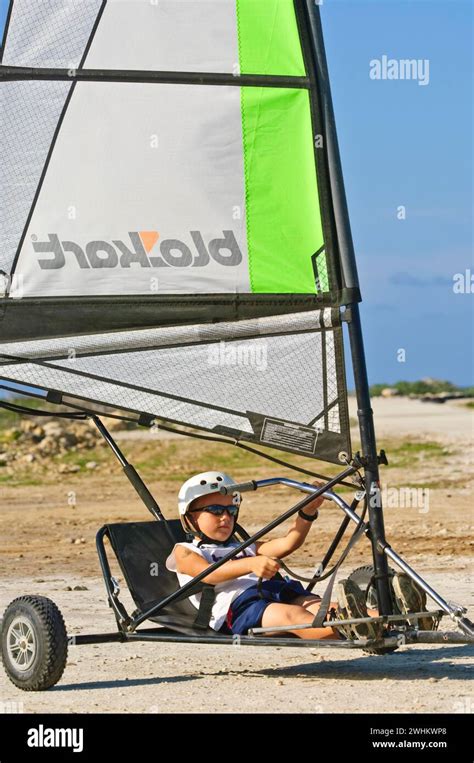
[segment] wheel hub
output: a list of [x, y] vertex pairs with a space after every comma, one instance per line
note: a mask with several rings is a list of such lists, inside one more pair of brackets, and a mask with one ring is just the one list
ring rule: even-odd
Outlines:
[[19, 671], [26, 671], [31, 667], [36, 655], [36, 640], [34, 630], [29, 620], [24, 617], [18, 616], [12, 622], [9, 628], [7, 639], [7, 649], [9, 658]]

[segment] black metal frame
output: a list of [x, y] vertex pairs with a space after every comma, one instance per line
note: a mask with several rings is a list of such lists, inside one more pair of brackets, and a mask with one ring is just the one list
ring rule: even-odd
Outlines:
[[[145, 611], [129, 615], [120, 601], [105, 550], [104, 539], [107, 535], [107, 526], [102, 527], [97, 534], [97, 549], [109, 601], [116, 617], [118, 633], [74, 637], [74, 644], [93, 643], [92, 639], [120, 641], [139, 640], [150, 640], [201, 643], [234, 643], [237, 637], [240, 644], [251, 645], [261, 644], [279, 646], [343, 646], [347, 648], [387, 647], [398, 646], [402, 643], [474, 643], [474, 626], [465, 616], [466, 610], [460, 605], [448, 603], [438, 594], [386, 543], [384, 547], [385, 559], [389, 558], [414, 580], [436, 601], [440, 609], [429, 613], [439, 618], [448, 613], [463, 632], [420, 632], [406, 627], [406, 620], [415, 620], [425, 612], [407, 616], [381, 612], [378, 618], [366, 618], [372, 622], [380, 621], [387, 625], [404, 623], [398, 632], [377, 640], [340, 641], [258, 636], [266, 629], [254, 629], [249, 636], [228, 636], [218, 633], [214, 636], [184, 635], [165, 627], [136, 630], [144, 621], [156, 615], [175, 600], [192, 595], [205, 577], [285, 521], [320, 495], [334, 501], [344, 512], [349, 522], [353, 521], [357, 525], [356, 530], [364, 534], [371, 540], [372, 532], [370, 521], [365, 523], [357, 513], [333, 492], [332, 488], [351, 475], [355, 474], [360, 466], [357, 461], [319, 488], [309, 484], [286, 478], [273, 478], [245, 483], [221, 489], [221, 492], [248, 491], [280, 484], [310, 493], [292, 507], [250, 536], [239, 528], [240, 534], [248, 536], [227, 554], [183, 586]], [[111, 436], [97, 416], [92, 416], [93, 420], [123, 467], [133, 486], [156, 520], [167, 523], [153, 497], [136, 471], [127, 470], [128, 463]], [[316, 582], [336, 547], [333, 541], [323, 563], [323, 569], [313, 575]], [[339, 532], [339, 541], [344, 533]], [[325, 626], [330, 626], [331, 622], [325, 622]], [[345, 520], [342, 527], [348, 526]]]
[[[381, 611], [379, 617], [367, 617], [366, 621], [378, 621], [388, 625], [400, 624], [381, 639], [337, 640], [325, 640], [275, 636], [267, 637], [263, 628], [252, 628], [248, 636], [217, 634], [211, 636], [198, 633], [185, 635], [168, 627], [136, 629], [145, 621], [156, 615], [169, 604], [195, 593], [205, 577], [295, 514], [320, 495], [335, 502], [344, 512], [345, 517], [321, 564], [315, 571], [307, 590], [311, 590], [315, 582], [324, 578], [322, 574], [342, 538], [350, 520], [357, 525], [353, 537], [364, 534], [372, 542], [372, 529], [370, 519], [367, 523], [353, 509], [360, 499], [356, 497], [351, 507], [331, 489], [337, 485], [347, 484], [345, 479], [359, 472], [361, 464], [357, 456], [347, 468], [318, 488], [311, 484], [287, 478], [272, 478], [238, 484], [220, 490], [224, 493], [236, 490], [243, 492], [283, 484], [309, 494], [251, 536], [237, 524], [235, 535], [244, 539], [230, 552], [187, 583], [145, 611], [137, 610], [130, 616], [119, 598], [118, 586], [111, 572], [103, 539], [108, 536], [108, 525], [101, 527], [96, 536], [96, 545], [109, 603], [115, 615], [118, 631], [111, 633], [73, 635], [68, 640], [75, 645], [138, 640], [147, 641], [168, 641], [187, 643], [235, 644], [237, 640], [240, 645], [293, 646], [355, 648], [391, 649], [406, 643], [474, 643], [474, 625], [465, 615], [466, 609], [460, 605], [447, 602], [433, 589], [385, 542], [383, 553], [419, 584], [441, 609], [428, 613], [440, 619], [447, 613], [463, 632], [439, 632], [414, 630], [405, 624], [407, 620], [416, 620], [427, 612], [405, 615], [391, 615]], [[125, 474], [154, 519], [168, 527], [168, 523], [153, 496], [138, 473], [128, 461], [97, 414], [85, 410], [81, 413], [57, 413], [58, 416], [80, 419], [91, 418], [123, 468]], [[29, 411], [19, 406], [0, 403], [1, 407], [14, 408], [20, 413]], [[32, 415], [43, 415], [47, 412], [31, 410]], [[279, 628], [272, 627], [271, 632], [285, 631], [283, 626]], [[331, 627], [333, 623], [325, 621], [322, 627]], [[340, 625], [354, 621], [338, 621]], [[170, 540], [176, 541], [170, 530]], [[309, 624], [298, 628], [313, 627]], [[352, 546], [350, 541], [346, 551]]]

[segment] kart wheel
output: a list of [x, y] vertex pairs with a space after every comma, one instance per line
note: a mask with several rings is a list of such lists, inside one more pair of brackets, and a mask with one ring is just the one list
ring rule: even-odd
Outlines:
[[19, 597], [10, 603], [4, 613], [2, 622], [1, 645], [2, 662], [9, 678], [17, 687], [26, 691], [39, 691], [49, 688], [58, 682], [65, 668], [67, 657], [67, 634], [63, 618], [60, 611], [54, 602], [45, 597], [27, 595]]
[[[347, 577], [357, 584], [360, 589], [365, 593], [366, 605], [368, 609], [378, 609], [378, 603], [376, 590], [374, 580], [374, 567], [370, 565], [357, 568]], [[369, 654], [374, 654], [381, 655], [393, 653], [399, 647], [395, 646], [388, 647], [369, 647], [363, 650], [365, 652]], [[394, 611], [397, 615], [399, 611], [396, 606], [393, 594], [392, 599], [394, 603]], [[396, 573], [391, 567], [388, 572], [392, 575]]]

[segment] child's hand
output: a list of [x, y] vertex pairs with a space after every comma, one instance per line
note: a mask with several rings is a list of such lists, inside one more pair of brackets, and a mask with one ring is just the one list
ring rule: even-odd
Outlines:
[[251, 571], [256, 574], [259, 578], [270, 579], [277, 573], [280, 568], [280, 564], [271, 558], [263, 555], [258, 555], [251, 559]]
[[[318, 509], [322, 504], [326, 500], [322, 494], [312, 502], [307, 505], [302, 511], [309, 513], [308, 509]], [[314, 481], [312, 484], [316, 487], [321, 487], [325, 484], [317, 481]]]

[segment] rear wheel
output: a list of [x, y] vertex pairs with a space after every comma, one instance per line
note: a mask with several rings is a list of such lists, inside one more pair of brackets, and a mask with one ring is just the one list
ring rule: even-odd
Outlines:
[[23, 596], [12, 601], [5, 611], [2, 622], [1, 649], [2, 662], [9, 678], [17, 687], [26, 691], [39, 691], [49, 688], [58, 682], [65, 668], [67, 657], [67, 634], [63, 618], [60, 611], [52, 600], [40, 596]]
[[[361, 590], [364, 593], [367, 609], [378, 609], [378, 602], [375, 584], [375, 571], [373, 565], [361, 566], [355, 570], [348, 576]], [[399, 647], [395, 646], [385, 647], [369, 647], [363, 650], [365, 653], [381, 655], [393, 653]], [[399, 611], [395, 603], [395, 598], [392, 590], [392, 600], [394, 604], [394, 613], [398, 615]], [[391, 568], [388, 569], [392, 577], [396, 572]]]

